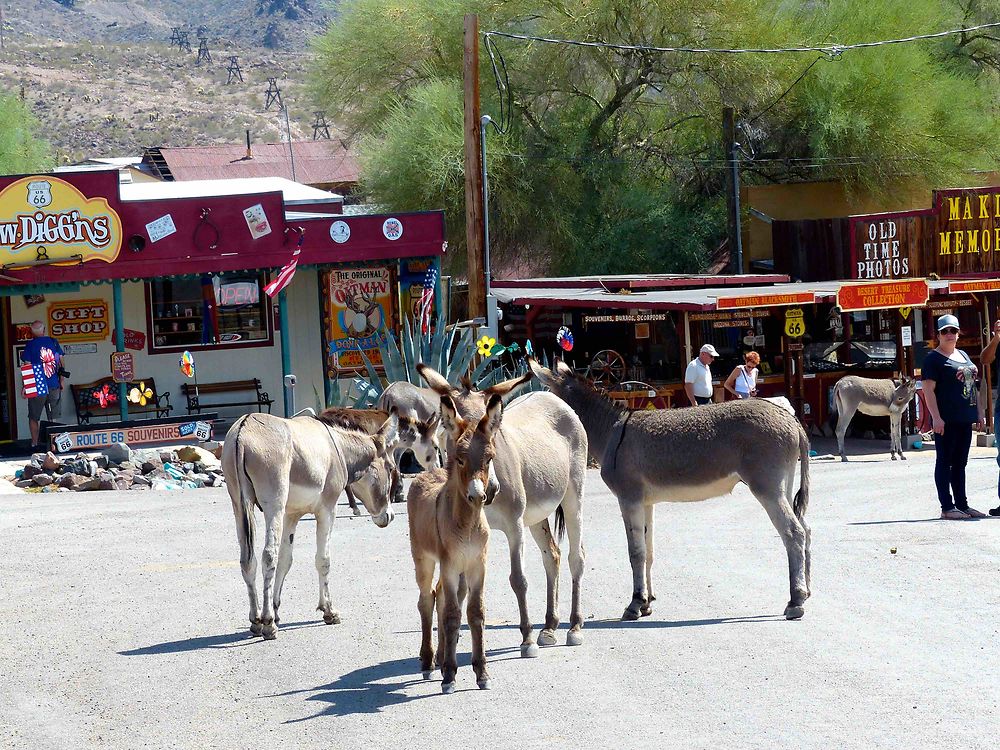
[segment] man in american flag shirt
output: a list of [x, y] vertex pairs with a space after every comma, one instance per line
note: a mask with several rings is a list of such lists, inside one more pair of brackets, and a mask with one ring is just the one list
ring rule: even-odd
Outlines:
[[[35, 321], [31, 324], [32, 340], [27, 343], [21, 355], [22, 362], [32, 364], [38, 386], [38, 396], [28, 399], [28, 408], [29, 426], [33, 447], [39, 447], [40, 419], [44, 408], [50, 421], [57, 420], [61, 415], [62, 377], [59, 373], [63, 366], [63, 350], [56, 339], [46, 335], [45, 324], [40, 321]], [[22, 396], [28, 395], [22, 387]]]

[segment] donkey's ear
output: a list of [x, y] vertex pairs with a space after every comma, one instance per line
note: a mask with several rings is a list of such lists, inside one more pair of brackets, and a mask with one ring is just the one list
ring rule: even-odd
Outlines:
[[430, 433], [436, 430], [440, 421], [440, 414], [436, 412], [432, 417], [426, 424], [426, 428]]
[[501, 396], [498, 394], [493, 394], [488, 403], [486, 413], [479, 422], [477, 429], [485, 435], [488, 439], [492, 439], [495, 432], [499, 429], [502, 419], [503, 405]]
[[460, 376], [460, 385], [467, 391], [471, 392], [476, 389], [469, 375], [468, 374], [464, 374]]
[[442, 395], [447, 395], [451, 393], [452, 387], [447, 379], [430, 366], [420, 362], [417, 366], [418, 372], [430, 388]]
[[373, 437], [380, 455], [384, 454], [387, 446], [392, 443], [398, 431], [399, 423], [398, 413], [393, 409], [388, 418], [381, 426], [378, 432]]
[[574, 374], [573, 369], [561, 359], [557, 359], [555, 365], [557, 374], [564, 377], [569, 376]]
[[548, 385], [552, 383], [554, 379], [554, 375], [552, 371], [538, 363], [534, 356], [528, 359], [529, 367], [534, 376], [538, 378], [542, 383]]
[[448, 395], [441, 395], [440, 417], [442, 425], [446, 431], [453, 439], [457, 440], [461, 435], [465, 427], [465, 423], [458, 414], [457, 409], [452, 398]]
[[508, 394], [516, 388], [530, 381], [534, 374], [529, 371], [519, 377], [496, 384], [487, 388], [483, 391], [484, 395], [488, 398], [494, 395], [502, 396]]

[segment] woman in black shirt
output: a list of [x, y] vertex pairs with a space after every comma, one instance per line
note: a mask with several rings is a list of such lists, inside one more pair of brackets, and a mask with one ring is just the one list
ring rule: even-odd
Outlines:
[[953, 315], [943, 315], [937, 320], [938, 347], [927, 354], [922, 367], [922, 386], [927, 406], [932, 418], [936, 453], [935, 478], [943, 519], [960, 520], [985, 517], [984, 513], [969, 507], [966, 495], [966, 469], [974, 424], [981, 430], [983, 423], [983, 416], [977, 400], [978, 369], [965, 352], [957, 348], [959, 329], [958, 318]]

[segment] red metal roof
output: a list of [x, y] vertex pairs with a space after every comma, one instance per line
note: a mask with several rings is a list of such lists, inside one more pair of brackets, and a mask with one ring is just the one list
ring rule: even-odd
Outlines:
[[[252, 158], [247, 158], [245, 144], [193, 147], [164, 147], [148, 149], [143, 161], [148, 165], [157, 161], [157, 154], [166, 165], [168, 174], [162, 174], [163, 178], [181, 181], [190, 180], [254, 177], [281, 177], [292, 179], [289, 143], [254, 143], [251, 147]], [[354, 183], [358, 182], [359, 168], [354, 155], [338, 140], [295, 141], [291, 145], [294, 153], [295, 181], [309, 185], [320, 185]]]

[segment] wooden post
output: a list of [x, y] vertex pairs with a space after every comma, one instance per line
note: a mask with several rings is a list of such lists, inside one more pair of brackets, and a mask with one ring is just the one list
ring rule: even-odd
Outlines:
[[724, 107], [722, 112], [723, 118], [722, 144], [727, 162], [726, 177], [726, 195], [728, 219], [727, 224], [727, 230], [730, 259], [733, 273], [739, 274], [743, 273], [742, 262], [742, 254], [739, 219], [739, 193], [738, 166], [736, 150], [734, 146], [736, 137], [734, 111], [733, 107]]
[[468, 289], [468, 314], [470, 318], [486, 316], [486, 298], [485, 291], [483, 207], [479, 89], [478, 70], [479, 55], [478, 48], [478, 17], [472, 13], [464, 16], [464, 51], [463, 66], [464, 88], [464, 131], [466, 228]]

